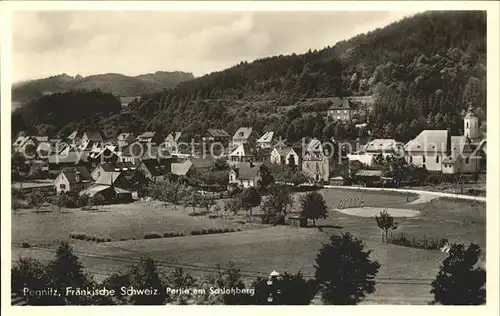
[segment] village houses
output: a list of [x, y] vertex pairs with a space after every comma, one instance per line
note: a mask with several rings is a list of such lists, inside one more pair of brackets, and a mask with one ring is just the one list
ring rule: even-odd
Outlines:
[[334, 120], [349, 121], [351, 120], [354, 112], [353, 105], [349, 98], [345, 98], [335, 97], [330, 100], [334, 103], [328, 108], [327, 113], [328, 117]]
[[57, 194], [62, 193], [60, 192], [77, 194], [92, 182], [92, 178], [87, 168], [82, 166], [78, 166], [76, 167], [66, 167], [61, 170], [57, 176], [54, 181], [54, 188]]
[[229, 184], [234, 185], [245, 188], [249, 187], [253, 187], [257, 186], [260, 180], [262, 179], [260, 171], [261, 164], [257, 163], [249, 162], [247, 163], [239, 163], [231, 168], [229, 172]]
[[241, 145], [245, 144], [249, 144], [253, 145], [256, 141], [258, 137], [257, 133], [254, 131], [252, 127], [242, 127], [237, 130], [233, 136], [232, 141], [232, 146], [231, 146], [233, 149], [238, 147]]
[[165, 148], [171, 152], [179, 152], [178, 143], [182, 134], [181, 132], [172, 132], [165, 138], [164, 143]]
[[277, 164], [282, 164], [299, 166], [301, 165], [300, 156], [299, 156], [302, 152], [301, 148], [283, 147], [285, 148], [275, 147], [271, 153], [270, 162]]

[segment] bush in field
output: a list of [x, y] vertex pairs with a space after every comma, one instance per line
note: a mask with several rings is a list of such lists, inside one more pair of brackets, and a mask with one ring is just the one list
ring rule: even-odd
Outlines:
[[22, 243], [22, 248], [29, 248], [32, 246], [28, 243], [30, 242], [24, 241]]
[[323, 245], [316, 257], [315, 274], [315, 278], [318, 285], [322, 300], [325, 304], [344, 305], [351, 305], [356, 304], [364, 298], [365, 294], [369, 294], [375, 292], [375, 285], [374, 278], [378, 272], [380, 265], [377, 261], [372, 261], [369, 257], [372, 251], [363, 249], [366, 247], [361, 240], [352, 237], [350, 233], [339, 235], [335, 234], [330, 237], [329, 243]]
[[29, 205], [34, 208], [36, 212], [39, 212], [39, 210], [43, 204], [47, 201], [47, 198], [43, 191], [39, 189], [35, 189], [31, 194], [29, 200]]
[[83, 195], [79, 195], [77, 199], [77, 207], [79, 207], [83, 208], [88, 206], [90, 202], [90, 196], [87, 194], [81, 194]]
[[143, 239], [151, 239], [162, 238], [162, 235], [158, 233], [154, 232], [149, 232], [151, 233], [146, 233], [144, 234]]
[[431, 285], [431, 294], [434, 294], [434, 303], [439, 303], [445, 305], [478, 305], [485, 304], [486, 298], [486, 290], [485, 286], [486, 280], [486, 271], [477, 265], [481, 250], [479, 246], [475, 244], [470, 244], [467, 248], [462, 244], [452, 245], [447, 258], [443, 260], [440, 270]]

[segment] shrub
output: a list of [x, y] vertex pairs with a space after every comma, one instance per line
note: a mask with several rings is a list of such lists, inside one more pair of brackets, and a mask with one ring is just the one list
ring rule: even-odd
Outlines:
[[84, 240], [87, 241], [92, 241], [92, 236], [85, 234]]
[[150, 232], [152, 233], [148, 233], [144, 234], [143, 239], [151, 239], [162, 238], [162, 235], [158, 233], [154, 232]]
[[111, 238], [108, 237], [106, 240], [106, 242], [111, 242]]
[[91, 241], [96, 241], [97, 240], [97, 236], [93, 236], [91, 239]]
[[29, 243], [27, 241], [23, 241], [22, 244], [22, 248], [30, 248], [31, 247]]
[[387, 242], [397, 245], [408, 247], [430, 250], [436, 250], [441, 248], [447, 243], [447, 239], [443, 238], [435, 238], [423, 236], [423, 238], [417, 238], [413, 234], [411, 239], [403, 232], [395, 237], [391, 234]]
[[121, 238], [120, 241], [126, 241], [126, 238]]

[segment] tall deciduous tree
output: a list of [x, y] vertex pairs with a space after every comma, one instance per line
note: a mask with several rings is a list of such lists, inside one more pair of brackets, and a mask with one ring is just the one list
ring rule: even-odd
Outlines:
[[481, 250], [479, 246], [472, 243], [466, 248], [463, 244], [453, 245], [451, 246], [448, 257], [444, 259], [435, 280], [431, 283], [431, 294], [434, 294], [434, 302], [446, 305], [477, 305], [484, 304], [486, 297], [486, 290], [485, 286], [486, 278], [486, 271], [477, 265]]
[[252, 217], [252, 209], [260, 205], [262, 200], [261, 196], [255, 187], [251, 187], [247, 188], [242, 192], [240, 196], [243, 208], [247, 210], [250, 212], [250, 216]]
[[321, 194], [315, 191], [314, 191], [304, 194], [306, 195], [301, 196], [300, 200], [301, 206], [301, 216], [313, 220], [313, 226], [315, 226], [316, 220], [322, 218], [327, 218], [328, 214], [328, 206], [326, 202]]
[[397, 224], [392, 216], [385, 210], [380, 213], [380, 216], [375, 216], [376, 221], [378, 226], [382, 231], [382, 242], [387, 242], [388, 240], [387, 239], [389, 230], [393, 230], [397, 228]]
[[354, 237], [349, 233], [345, 233], [341, 235], [332, 235], [328, 243], [323, 245], [316, 258], [316, 266], [315, 278], [318, 285], [322, 300], [325, 304], [346, 305], [358, 304], [367, 294], [375, 292], [375, 284], [374, 279], [381, 265], [376, 261], [370, 259], [371, 250], [365, 250], [365, 244], [360, 240]]

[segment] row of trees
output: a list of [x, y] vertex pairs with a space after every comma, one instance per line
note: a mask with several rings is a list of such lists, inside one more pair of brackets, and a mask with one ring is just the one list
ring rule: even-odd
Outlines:
[[[230, 263], [225, 269], [220, 266], [206, 270], [210, 273], [204, 277], [190, 275], [183, 268], [178, 268], [165, 275], [161, 270], [161, 262], [156, 262], [146, 254], [135, 264], [125, 271], [111, 275], [101, 283], [95, 281], [91, 275], [85, 273], [84, 267], [67, 242], [62, 242], [56, 252], [55, 258], [46, 265], [33, 258], [21, 258], [12, 266], [11, 291], [23, 297], [29, 305], [109, 305], [122, 304], [145, 305], [182, 304], [267, 305], [309, 305], [318, 292], [323, 304], [347, 305], [358, 304], [368, 294], [375, 293], [376, 277], [380, 267], [379, 263], [370, 259], [371, 250], [365, 250], [365, 244], [348, 233], [339, 235], [335, 234], [320, 248], [315, 261], [315, 276], [308, 280], [299, 272], [295, 275], [286, 273], [265, 278], [246, 275]], [[472, 244], [467, 247], [461, 245], [452, 245], [448, 256], [442, 263], [436, 278], [431, 285], [431, 292], [434, 296], [434, 303], [449, 305], [477, 305], [485, 303], [485, 271], [477, 265], [481, 251], [477, 245]], [[114, 295], [87, 295], [68, 292], [67, 288], [91, 291], [107, 289], [115, 291]], [[149, 289], [150, 293], [127, 292], [123, 294], [122, 288]], [[234, 289], [234, 292], [211, 293], [209, 288]], [[170, 292], [166, 289], [197, 289], [198, 293], [188, 292]], [[52, 293], [44, 293], [51, 289]]]

